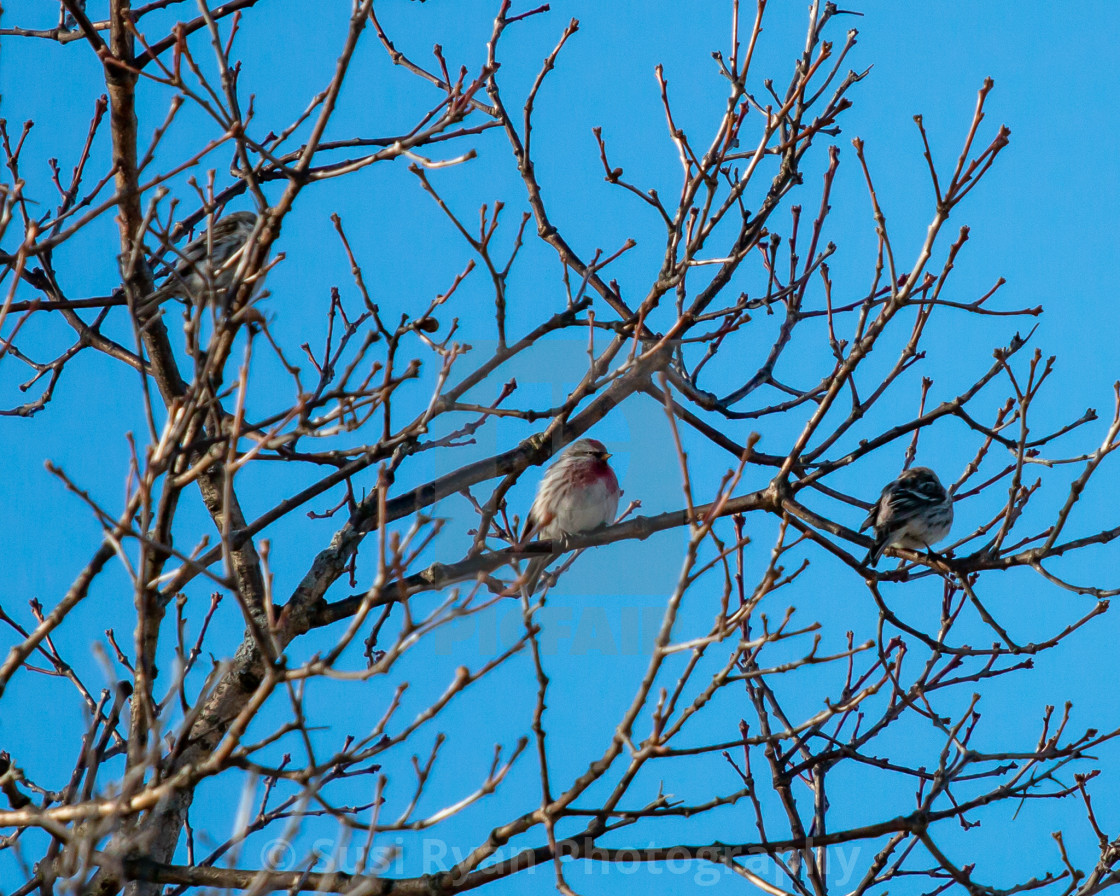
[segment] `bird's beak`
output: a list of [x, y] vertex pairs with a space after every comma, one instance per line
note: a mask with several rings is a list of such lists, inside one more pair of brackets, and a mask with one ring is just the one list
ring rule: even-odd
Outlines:
[[602, 455], [602, 460], [606, 460], [610, 459], [613, 455], [611, 453], [607, 452]]

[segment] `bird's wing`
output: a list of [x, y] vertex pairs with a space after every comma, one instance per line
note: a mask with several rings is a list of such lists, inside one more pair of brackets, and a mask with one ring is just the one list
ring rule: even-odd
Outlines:
[[900, 484], [896, 480], [888, 498], [888, 509], [891, 520], [899, 522], [910, 519], [931, 507], [943, 502], [944, 497], [936, 493], [938, 489]]
[[897, 481], [892, 481], [882, 488], [879, 498], [871, 508], [866, 518], [860, 527], [859, 531], [863, 531], [870, 527], [878, 525], [878, 520], [881, 512], [885, 507], [885, 501], [897, 485]]
[[868, 515], [860, 526], [858, 531], [862, 532], [875, 524], [881, 504], [881, 499], [872, 506]]
[[521, 543], [525, 543], [538, 537], [543, 529], [549, 525], [554, 519], [554, 514], [538, 507], [538, 502], [535, 500], [526, 517], [520, 536]]

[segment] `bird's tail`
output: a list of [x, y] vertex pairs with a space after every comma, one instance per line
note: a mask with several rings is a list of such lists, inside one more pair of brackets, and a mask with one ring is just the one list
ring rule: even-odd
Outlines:
[[171, 282], [167, 281], [136, 303], [136, 315], [142, 320], [160, 313], [159, 308], [165, 301], [174, 296], [174, 290], [169, 286]]
[[539, 556], [528, 563], [523, 579], [526, 596], [532, 596], [540, 583], [540, 580], [547, 566], [556, 555], [548, 554]]
[[887, 538], [877, 538], [875, 542], [864, 559], [863, 565], [874, 567], [877, 563], [887, 546], [888, 542]]

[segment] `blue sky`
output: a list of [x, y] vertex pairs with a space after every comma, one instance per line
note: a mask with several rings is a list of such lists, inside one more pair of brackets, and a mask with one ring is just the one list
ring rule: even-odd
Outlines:
[[[972, 230], [951, 278], [950, 299], [969, 302], [1005, 277], [999, 308], [1046, 306], [1032, 344], [1060, 361], [1035, 410], [1037, 427], [1056, 426], [1094, 406], [1103, 419], [1061, 443], [1059, 454], [1096, 448], [1111, 416], [1120, 310], [1113, 297], [1120, 179], [1116, 16], [1110, 3], [864, 3], [831, 26], [838, 46], [848, 26], [861, 32], [849, 65], [871, 73], [851, 90], [826, 236], [840, 247], [831, 265], [837, 295], [859, 298], [870, 281], [876, 241], [870, 207], [850, 139], [861, 137], [902, 268], [913, 263], [934, 208], [914, 115], [922, 114], [937, 163], [954, 161], [985, 76], [996, 80], [979, 144], [1006, 123], [1012, 141], [982, 185], [954, 213], [933, 263], [936, 269], [959, 225]], [[570, 16], [582, 23], [537, 99], [536, 167], [553, 220], [579, 252], [614, 251], [629, 237], [639, 244], [611, 270], [627, 297], [640, 297], [655, 276], [663, 247], [659, 223], [642, 203], [604, 182], [591, 127], [601, 126], [611, 160], [632, 181], [674, 197], [680, 170], [666, 130], [653, 69], [662, 63], [678, 123], [704, 144], [724, 103], [724, 89], [709, 53], [726, 47], [730, 15], [723, 4], [565, 2], [512, 28], [503, 39], [501, 81], [507, 97], [521, 97]], [[3, 609], [27, 623], [26, 599], [55, 604], [98, 544], [99, 530], [84, 507], [42, 468], [48, 458], [114, 512], [120, 507], [128, 454], [124, 432], [145, 432], [135, 373], [87, 353], [67, 371], [50, 406], [35, 418], [0, 421], [0, 446], [8, 472], [0, 478], [10, 564], [0, 596]], [[330, 286], [358, 301], [328, 215], [339, 213], [387, 320], [447, 289], [471, 254], [400, 160], [309, 190], [284, 226], [267, 309], [275, 337], [285, 345], [321, 344]], [[553, 595], [542, 622], [552, 641], [546, 659], [554, 684], [546, 722], [555, 739], [554, 776], [567, 781], [600, 753], [644, 668], [643, 626], [658, 616], [680, 565], [684, 534], [673, 532], [584, 554]], [[1108, 613], [1025, 672], [983, 684], [982, 746], [1034, 745], [1043, 706], [1074, 701], [1073, 727], [1117, 727], [1115, 622]], [[48, 208], [47, 156], [78, 146], [100, 86], [88, 48], [5, 38], [3, 115], [11, 128], [33, 117], [22, 175]], [[255, 92], [262, 128], [290, 120], [329, 79], [345, 25], [345, 9], [287, 1], [245, 15], [243, 92]], [[323, 751], [374, 724], [398, 680], [411, 680], [406, 713], [443, 689], [459, 663], [477, 666], [502, 643], [508, 610], [503, 608], [436, 637], [434, 650], [406, 658], [390, 681], [310, 684]], [[1091, 865], [1095, 840], [1073, 799], [980, 813], [981, 831], [941, 833], [984, 881], [998, 885], [1060, 866], [1049, 833], [1062, 828], [1072, 855]], [[535, 683], [526, 657], [455, 702], [438, 728], [458, 733], [421, 809], [460, 799], [487, 768], [495, 742], [510, 745], [527, 729]], [[953, 396], [991, 364], [991, 351], [1034, 324], [1033, 318], [973, 318], [946, 311], [926, 332], [926, 360], [879, 404], [854, 441], [915, 413], [922, 374], [934, 377], [931, 401]], [[23, 673], [4, 694], [0, 740], [33, 779], [63, 787], [86, 722], [66, 681]], [[661, 410], [639, 395], [591, 433], [612, 447], [625, 495], [651, 514], [680, 507], [679, 472]], [[371, 32], [360, 49], [329, 136], [398, 134], [439, 98], [432, 88], [391, 65]], [[438, 41], [453, 68], [483, 61], [495, 3], [433, 1], [379, 4], [382, 22], [401, 50], [422, 59]], [[839, 650], [849, 628], [859, 641], [873, 636], [878, 615], [861, 582], [818, 551], [805, 550], [813, 565], [795, 590], [775, 595], [772, 619], [794, 604], [802, 621], [820, 620], [823, 648]], [[501, 239], [508, 246], [525, 201], [508, 146], [496, 130], [476, 141], [479, 158], [430, 179], [467, 222], [482, 202], [506, 201]], [[1042, 641], [1088, 610], [1092, 603], [1020, 572], [982, 580], [990, 609], [1016, 637]], [[89, 648], [106, 627], [130, 641], [132, 609], [127, 579], [119, 568], [106, 573], [55, 642], [95, 689], [113, 675]], [[521, 404], [561, 400], [584, 372], [583, 333], [551, 341], [512, 367]], [[565, 300], [553, 250], [531, 239], [510, 281], [510, 330], [521, 333]], [[116, 285], [115, 226], [108, 214], [55, 258], [72, 296], [104, 295]], [[440, 829], [448, 846], [473, 847], [481, 830], [537, 805], [534, 761], [526, 754], [500, 792]], [[287, 596], [340, 522], [295, 515], [269, 529], [276, 594]], [[577, 864], [569, 879], [580, 893], [683, 892], [685, 881], [722, 893], [744, 887], [727, 874], [708, 882], [697, 865], [682, 877], [646, 868], [595, 872]], [[912, 793], [839, 771], [833, 785], [836, 825], [857, 824], [910, 809]], [[783, 85], [804, 37], [804, 3], [770, 3], [754, 71]], [[735, 787], [719, 754], [642, 776], [635, 793], [673, 792], [695, 801]], [[487, 427], [463, 454], [426, 456], [402, 471], [401, 489], [446, 471], [444, 464], [502, 451], [534, 430], [513, 423]], [[948, 420], [923, 434], [918, 460], [955, 479], [977, 447], [968, 431]], [[477, 271], [457, 293], [461, 337], [482, 354], [493, 337], [492, 290]], [[741, 805], [671, 829], [650, 830], [647, 840], [745, 840], [755, 833]], [[243, 477], [245, 509], [253, 518], [314, 474], [273, 464]], [[941, 588], [927, 580], [885, 589], [887, 604], [923, 631], [936, 625]], [[870, 498], [903, 463], [901, 443], [830, 479], [830, 484]], [[1114, 525], [1114, 474], [1108, 462], [1071, 521], [1070, 536]], [[728, 692], [687, 741], [732, 739], [747, 706], [741, 692]], [[835, 670], [810, 670], [784, 694], [795, 713], [811, 714], [836, 687]], [[1113, 588], [1115, 552], [1105, 547], [1057, 565], [1077, 581]], [[201, 787], [192, 818], [224, 837], [237, 790]], [[456, 559], [467, 545], [468, 507], [456, 497], [435, 508], [452, 521], [431, 558]], [[710, 495], [730, 459], [688, 437], [697, 494]], [[1105, 830], [1120, 830], [1114, 749], [1092, 791]], [[263, 360], [251, 401], [260, 415], [291, 400], [291, 385]], [[1061, 504], [1074, 468], [1046, 472], [1029, 520], [1039, 525]], [[697, 589], [676, 637], [707, 627], [719, 600], [715, 582]], [[798, 202], [815, 214], [828, 140], [807, 156]], [[168, 136], [169, 161], [188, 153], [207, 123], [188, 111]], [[218, 615], [211, 652], [233, 652], [242, 626], [231, 600]], [[7, 5], [4, 25], [50, 26], [49, 4], [16, 1]], [[1005, 495], [1000, 490], [958, 506], [958, 533], [992, 515]], [[761, 568], [773, 541], [774, 521], [753, 518], [747, 562]], [[729, 392], [754, 359], [728, 355], [712, 374], [712, 391]], [[66, 342], [66, 333], [45, 325], [29, 331], [22, 350], [44, 357]], [[147, 88], [140, 95], [141, 133], [149, 133], [163, 118], [168, 94]], [[782, 372], [795, 383], [812, 382], [822, 359], [805, 346]], [[493, 893], [528, 894], [552, 883], [549, 868], [495, 885]], [[759, 450], [779, 452], [803, 420], [766, 422]], [[0, 366], [4, 406], [26, 400], [13, 387], [28, 376], [7, 357]], [[341, 847], [334, 827], [314, 821], [296, 845]], [[893, 748], [938, 749], [920, 727], [892, 733]], [[183, 507], [183, 545], [208, 529], [194, 500]], [[510, 494], [511, 507], [523, 513], [536, 482], [532, 470]], [[407, 839], [403, 874], [425, 870], [415, 851], [439, 848]], [[297, 660], [333, 642], [330, 629], [292, 648]], [[832, 878], [841, 892], [846, 861], [865, 867], [871, 847], [858, 856], [836, 856]], [[422, 406], [433, 371], [401, 399]], [[613, 842], [647, 845], [639, 826], [616, 834]], [[203, 607], [209, 594], [197, 581], [187, 597]], [[210, 161], [225, 184], [228, 153]], [[738, 421], [726, 430], [742, 440], [753, 426]], [[981, 644], [990, 634], [978, 621], [967, 633]], [[107, 328], [123, 339], [129, 330], [122, 317]], [[1002, 386], [982, 406], [993, 410], [1003, 399]], [[763, 471], [749, 474], [743, 489], [762, 484]], [[0, 880], [16, 879], [0, 853]], [[246, 867], [256, 867], [256, 840], [246, 851]], [[849, 507], [837, 515], [856, 525], [860, 515]], [[805, 639], [785, 649], [794, 657], [809, 647]], [[944, 708], [968, 704], [967, 688]], [[408, 802], [404, 781], [390, 801]], [[431, 748], [432, 728], [414, 749]]]

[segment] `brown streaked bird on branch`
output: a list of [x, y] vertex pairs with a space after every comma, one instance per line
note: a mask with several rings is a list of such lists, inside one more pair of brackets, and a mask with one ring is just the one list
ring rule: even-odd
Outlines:
[[[553, 539], [585, 533], [615, 521], [622, 492], [615, 474], [607, 461], [612, 456], [602, 443], [594, 439], [580, 439], [569, 445], [542, 477], [521, 538], [522, 544], [532, 538]], [[553, 554], [530, 560], [525, 577], [525, 586], [529, 595], [535, 591], [544, 568], [557, 555]]]
[[246, 245], [255, 228], [258, 217], [256, 213], [249, 211], [238, 211], [222, 217], [206, 232], [193, 240], [181, 251], [176, 252], [178, 259], [163, 282], [143, 304], [146, 309], [172, 298], [181, 298], [197, 308], [210, 304], [211, 297], [220, 297], [233, 283], [242, 259]]
[[931, 468], [915, 467], [904, 472], [884, 487], [878, 500], [861, 526], [860, 531], [873, 527], [875, 542], [864, 560], [864, 565], [875, 566], [886, 547], [899, 547], [930, 551], [933, 544], [948, 535], [953, 521], [953, 500]]

